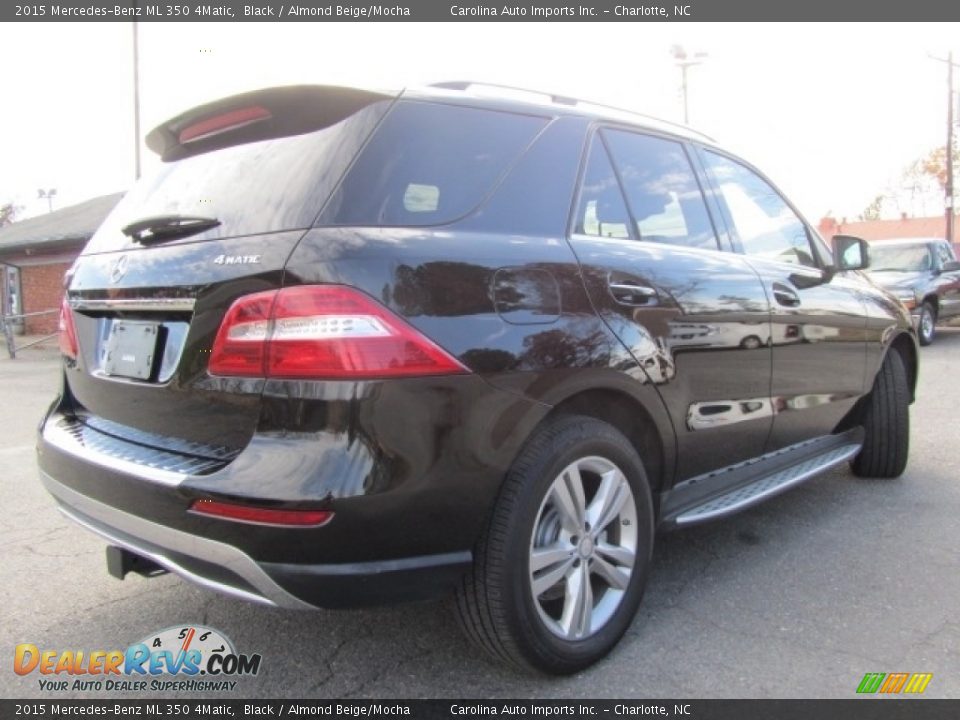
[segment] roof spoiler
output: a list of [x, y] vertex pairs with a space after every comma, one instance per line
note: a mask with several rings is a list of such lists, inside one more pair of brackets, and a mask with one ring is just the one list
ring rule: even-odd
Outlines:
[[189, 110], [158, 126], [146, 136], [146, 145], [166, 162], [173, 161], [227, 147], [251, 142], [306, 133], [333, 125], [376, 102], [395, 99], [395, 94], [333, 86], [302, 85], [264, 89], [224, 98]]

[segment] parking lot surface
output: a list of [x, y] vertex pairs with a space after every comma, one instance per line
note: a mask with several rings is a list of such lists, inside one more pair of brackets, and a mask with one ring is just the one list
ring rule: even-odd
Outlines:
[[[36, 424], [57, 390], [58, 364], [51, 353], [26, 353], [17, 361], [0, 360], [0, 473], [4, 511], [0, 516], [0, 635], [6, 660], [0, 666], [0, 692], [4, 698], [43, 697], [36, 672], [22, 678], [11, 670], [15, 644], [34, 643], [42, 650], [117, 650], [169, 626], [200, 624], [222, 630], [240, 652], [262, 654], [260, 674], [240, 680], [235, 691], [218, 697], [334, 698], [499, 697], [534, 698], [852, 697], [865, 672], [933, 672], [925, 696], [960, 698], [960, 387], [960, 328], [946, 328], [922, 354], [918, 398], [912, 413], [911, 460], [905, 476], [892, 482], [856, 479], [844, 466], [767, 503], [725, 521], [660, 537], [646, 597], [626, 638], [606, 660], [576, 676], [559, 679], [526, 676], [490, 663], [461, 638], [448, 606], [442, 602], [353, 611], [296, 612], [270, 609], [213, 594], [171, 575], [117, 581], [106, 574], [103, 541], [64, 519], [37, 480], [33, 443]], [[77, 692], [48, 697], [138, 697], [137, 693]]]

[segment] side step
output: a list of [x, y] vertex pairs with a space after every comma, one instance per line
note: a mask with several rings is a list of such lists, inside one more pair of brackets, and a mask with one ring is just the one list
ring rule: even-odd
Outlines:
[[690, 479], [676, 486], [664, 500], [664, 509], [661, 527], [666, 529], [693, 525], [732, 515], [783, 492], [851, 459], [860, 451], [862, 443], [862, 429], [858, 428], [845, 434], [814, 439], [717, 471]]

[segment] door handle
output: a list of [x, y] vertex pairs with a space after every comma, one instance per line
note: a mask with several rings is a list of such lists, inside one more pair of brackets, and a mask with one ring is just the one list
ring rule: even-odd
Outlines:
[[798, 307], [801, 303], [801, 299], [797, 292], [791, 288], [781, 283], [773, 283], [773, 294], [775, 299], [780, 305], [788, 307]]
[[616, 301], [622, 304], [629, 305], [645, 305], [650, 304], [657, 299], [657, 292], [655, 288], [634, 283], [624, 282], [609, 282], [610, 291]]

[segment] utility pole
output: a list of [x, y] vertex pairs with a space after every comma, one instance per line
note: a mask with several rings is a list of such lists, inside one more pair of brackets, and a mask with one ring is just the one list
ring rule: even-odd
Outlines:
[[675, 64], [681, 69], [681, 82], [683, 105], [684, 124], [689, 124], [688, 96], [688, 68], [691, 66], [701, 64], [708, 54], [704, 52], [696, 52], [691, 59], [686, 50], [680, 44], [676, 44], [671, 47], [671, 53], [675, 60]]
[[133, 40], [133, 82], [134, 126], [135, 174], [135, 179], [139, 179], [141, 175], [140, 129], [139, 73], [138, 23], [134, 20], [132, 24]]
[[953, 69], [956, 65], [953, 61], [953, 54], [951, 50], [945, 58], [928, 55], [933, 59], [947, 64], [947, 137], [945, 151], [946, 179], [944, 191], [945, 219], [945, 238], [948, 243], [954, 243], [954, 228], [955, 219], [954, 208], [954, 169], [953, 154], [954, 106]]
[[945, 195], [946, 241], [952, 244], [954, 237], [954, 192], [953, 163], [953, 126], [954, 122], [953, 115], [953, 55], [952, 50], [948, 55], [947, 63], [948, 67], [947, 79], [948, 91], [947, 96], [948, 100], [947, 123], [946, 164], [947, 172]]

